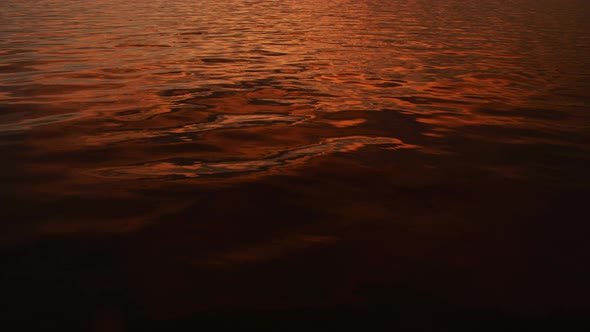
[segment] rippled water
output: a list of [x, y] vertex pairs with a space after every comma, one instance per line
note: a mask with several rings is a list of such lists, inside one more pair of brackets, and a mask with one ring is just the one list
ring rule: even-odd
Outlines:
[[[122, 302], [145, 319], [168, 320], [219, 308], [293, 308], [365, 303], [362, 285], [376, 286], [384, 294], [410, 288], [470, 308], [516, 312], [578, 311], [588, 290], [578, 256], [588, 247], [581, 238], [590, 159], [590, 9], [586, 0], [509, 1], [311, 0], [146, 1], [124, 0], [3, 0], [0, 4], [0, 142], [3, 213], [0, 241], [11, 264], [9, 278], [34, 294], [66, 294], [61, 311], [80, 311], [84, 322], [123, 324], [129, 316]], [[46, 307], [41, 299], [35, 315], [46, 317]], [[59, 285], [75, 282], [67, 292]]]

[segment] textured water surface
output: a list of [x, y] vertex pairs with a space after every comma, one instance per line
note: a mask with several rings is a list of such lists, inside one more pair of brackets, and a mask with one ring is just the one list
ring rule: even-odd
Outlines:
[[[7, 262], [6, 277], [13, 286], [16, 317], [39, 317], [38, 324], [79, 327], [167, 322], [204, 312], [231, 310], [280, 310], [368, 306], [400, 312], [402, 331], [422, 313], [450, 307], [466, 316], [499, 317], [494, 312], [531, 315], [580, 312], [589, 293], [582, 255], [589, 247], [582, 238], [590, 177], [590, 5], [583, 0], [441, 0], [433, 1], [387, 0], [226, 0], [95, 0], [4, 0], [0, 2], [0, 196], [2, 202], [0, 240]], [[29, 309], [26, 300], [34, 298], [37, 304]], [[53, 310], [81, 318], [52, 314]], [[404, 303], [426, 303], [416, 308]]]

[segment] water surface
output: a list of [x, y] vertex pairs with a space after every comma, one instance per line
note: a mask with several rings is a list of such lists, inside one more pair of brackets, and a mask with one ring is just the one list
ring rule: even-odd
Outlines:
[[444, 324], [469, 324], [461, 317], [538, 324], [541, 318], [582, 313], [589, 291], [583, 253], [589, 249], [584, 234], [590, 160], [590, 5], [582, 0], [379, 1], [275, 0], [258, 1], [4, 0], [0, 4], [0, 172], [2, 208], [0, 242], [15, 318], [37, 317], [38, 326], [104, 329], [109, 324], [140, 330], [184, 322], [204, 313], [236, 312], [273, 313], [279, 322], [290, 320], [292, 310], [306, 309], [309, 316], [332, 322], [350, 310], [396, 316], [401, 330], [416, 323], [413, 317], [432, 317], [417, 328], [427, 330], [444, 316]]

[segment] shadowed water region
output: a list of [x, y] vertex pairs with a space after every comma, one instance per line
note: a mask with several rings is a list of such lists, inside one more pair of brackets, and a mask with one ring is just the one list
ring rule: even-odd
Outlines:
[[327, 330], [350, 327], [360, 330], [432, 331], [573, 330], [588, 318], [588, 213], [590, 150], [590, 3], [582, 0], [333, 0], [197, 0], [80, 0], [0, 1], [0, 245], [3, 310], [2, 321], [20, 323], [18, 331], [161, 331], [258, 329], [263, 330]]

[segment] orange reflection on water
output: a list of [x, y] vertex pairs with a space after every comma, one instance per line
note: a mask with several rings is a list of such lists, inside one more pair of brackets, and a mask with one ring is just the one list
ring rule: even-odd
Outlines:
[[[103, 301], [130, 307], [131, 331], [208, 310], [351, 305], [390, 309], [415, 327], [433, 302], [379, 290], [415, 288], [451, 304], [461, 303], [459, 322], [489, 308], [540, 312], [583, 307], [588, 297], [586, 275], [579, 271], [583, 243], [580, 219], [587, 191], [589, 160], [588, 129], [590, 32], [588, 7], [579, 1], [447, 1], [177, 0], [35, 1], [0, 0], [0, 170], [2, 225], [0, 245], [8, 247], [8, 284], [17, 285], [14, 299], [36, 298], [24, 307], [37, 306], [84, 320]], [[379, 296], [365, 294], [366, 285], [377, 285]]]

